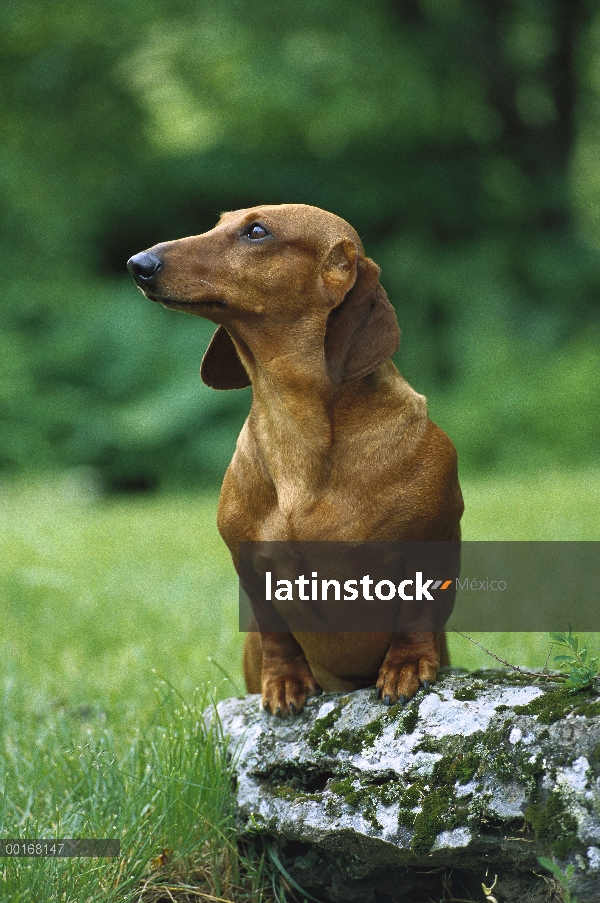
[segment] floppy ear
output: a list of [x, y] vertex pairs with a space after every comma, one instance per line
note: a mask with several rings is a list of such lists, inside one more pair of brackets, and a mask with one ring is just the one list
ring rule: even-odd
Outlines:
[[[325, 367], [328, 377], [334, 385], [338, 386], [367, 375], [388, 359], [399, 349], [400, 333], [395, 312], [379, 282], [379, 267], [371, 260], [362, 256], [351, 241], [345, 240], [330, 253], [328, 260], [337, 254], [338, 260], [335, 265], [329, 264], [323, 274], [325, 285], [331, 289], [339, 288], [345, 281], [346, 291], [342, 298], [330, 311], [327, 319], [324, 346]], [[346, 261], [339, 255], [342, 250]]]
[[249, 377], [239, 357], [234, 344], [228, 332], [223, 326], [219, 326], [215, 332], [201, 362], [200, 373], [203, 382], [214, 389], [223, 390], [245, 388], [251, 384]]

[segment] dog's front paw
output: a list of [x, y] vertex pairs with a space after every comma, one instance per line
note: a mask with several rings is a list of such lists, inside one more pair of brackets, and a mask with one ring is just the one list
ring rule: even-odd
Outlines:
[[263, 675], [262, 688], [262, 708], [279, 717], [284, 717], [301, 712], [309, 696], [319, 695], [322, 691], [311, 672], [307, 664], [306, 667], [298, 670], [289, 670], [285, 673]]
[[385, 705], [403, 704], [413, 697], [421, 684], [426, 690], [435, 681], [439, 664], [439, 656], [436, 633], [422, 633], [420, 634], [400, 634], [395, 635], [380, 670], [376, 686], [378, 698], [383, 698]]

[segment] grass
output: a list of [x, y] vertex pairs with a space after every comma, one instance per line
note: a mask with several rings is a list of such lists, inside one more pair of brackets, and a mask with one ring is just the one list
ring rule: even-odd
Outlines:
[[[600, 471], [592, 469], [578, 472], [547, 471], [524, 478], [516, 476], [497, 477], [492, 479], [461, 480], [465, 502], [465, 512], [462, 522], [464, 540], [538, 541], [565, 540], [600, 541]], [[543, 667], [550, 649], [547, 634], [481, 633], [473, 635], [482, 645], [509, 661], [522, 666]], [[450, 633], [448, 642], [452, 664], [471, 669], [494, 666], [495, 662], [467, 640]], [[593, 647], [599, 648], [600, 637], [581, 635]]]
[[69, 480], [32, 488], [14, 487], [4, 492], [0, 512], [3, 528], [0, 547], [0, 585], [3, 619], [0, 653], [2, 676], [27, 689], [23, 705], [36, 714], [50, 707], [99, 707], [111, 721], [143, 716], [155, 705], [153, 668], [187, 695], [209, 676], [222, 680], [222, 674], [208, 662], [209, 657], [232, 666], [232, 690], [242, 690], [239, 656], [242, 638], [237, 632], [237, 580], [228, 553], [217, 532], [215, 521], [216, 497], [140, 497], [130, 500], [99, 501]]
[[259, 857], [240, 858], [235, 842], [228, 765], [218, 754], [214, 736], [204, 730], [201, 714], [213, 698], [241, 691], [241, 635], [237, 632], [236, 577], [215, 525], [216, 498], [141, 497], [130, 500], [97, 500], [85, 480], [69, 478], [35, 486], [5, 486], [1, 502], [0, 573], [0, 691], [4, 694], [0, 728], [0, 837], [119, 837], [125, 855], [122, 859], [0, 860], [0, 900], [127, 901], [152, 899], [156, 882], [194, 880], [205, 894], [237, 900], [266, 899], [260, 888], [269, 884]]
[[207, 899], [263, 900], [261, 889], [266, 883], [260, 856], [245, 857], [236, 844], [229, 764], [225, 755], [226, 745], [215, 718], [207, 729], [201, 715], [211, 700], [206, 692], [196, 693], [189, 704], [167, 688], [157, 700], [154, 714], [142, 726], [131, 724], [129, 737], [105, 726], [73, 722], [62, 713], [50, 712], [36, 720], [22, 716], [6, 694], [1, 728], [4, 739], [1, 816], [2, 836], [14, 838], [90, 837], [119, 839], [123, 856], [110, 859], [5, 859], [0, 870], [0, 899], [17, 903], [34, 900], [61, 901], [147, 901], [168, 899], [163, 888], [191, 885]]
[[[256, 851], [241, 852], [236, 845], [228, 767], [200, 716], [212, 699], [243, 691], [240, 662], [242, 638], [237, 630], [237, 584], [228, 553], [215, 530], [216, 497], [168, 496], [98, 499], [84, 474], [35, 485], [5, 485], [0, 506], [0, 692], [4, 698], [0, 720], [0, 837], [118, 837], [124, 854], [120, 859], [0, 860], [0, 900], [120, 901], [169, 899], [158, 886], [168, 884], [174, 899], [274, 900], [283, 893]], [[583, 473], [547, 473], [536, 483], [511, 478], [465, 481], [465, 539], [599, 539], [600, 471]], [[547, 637], [533, 634], [480, 634], [475, 638], [502, 656], [524, 666], [543, 666], [549, 646]], [[450, 636], [453, 663], [472, 668], [495, 663], [465, 639]], [[185, 883], [195, 886], [195, 892], [180, 889]]]

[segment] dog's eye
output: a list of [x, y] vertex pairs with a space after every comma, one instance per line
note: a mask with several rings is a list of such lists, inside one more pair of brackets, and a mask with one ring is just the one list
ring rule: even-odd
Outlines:
[[271, 235], [260, 223], [255, 222], [246, 228], [243, 234], [247, 237], [252, 240], [258, 240]]

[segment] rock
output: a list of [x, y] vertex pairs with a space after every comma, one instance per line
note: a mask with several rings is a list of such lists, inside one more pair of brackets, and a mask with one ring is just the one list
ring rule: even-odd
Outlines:
[[224, 733], [229, 735], [237, 781], [237, 817], [242, 833], [263, 835], [290, 876], [314, 898], [339, 903], [408, 903], [470, 896], [481, 901], [498, 876], [488, 899], [537, 903], [557, 899], [558, 882], [538, 862], [539, 855], [552, 858], [570, 879], [569, 889], [581, 903], [600, 902], [600, 702], [595, 689], [570, 694], [558, 683], [537, 682], [503, 671], [460, 672], [447, 669], [428, 693], [421, 691], [405, 706], [384, 707], [372, 689], [311, 699], [301, 715], [282, 721], [260, 710], [258, 696], [223, 701], [217, 706]]

